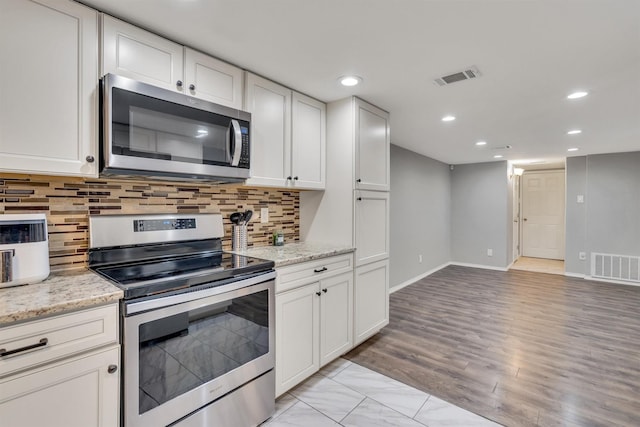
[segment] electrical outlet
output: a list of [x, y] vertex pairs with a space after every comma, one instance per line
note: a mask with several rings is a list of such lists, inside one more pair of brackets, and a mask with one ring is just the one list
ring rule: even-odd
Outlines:
[[579, 260], [586, 260], [586, 252], [579, 252]]
[[418, 257], [418, 262], [421, 263], [423, 262], [422, 254], [419, 254]]
[[493, 255], [493, 250], [489, 248], [488, 250], [487, 248], [487, 256], [492, 257]]
[[576, 203], [584, 203], [584, 195], [577, 195], [576, 201], [578, 202]]
[[260, 222], [263, 223], [268, 223], [269, 221], [269, 209], [267, 208], [261, 208], [260, 213]]

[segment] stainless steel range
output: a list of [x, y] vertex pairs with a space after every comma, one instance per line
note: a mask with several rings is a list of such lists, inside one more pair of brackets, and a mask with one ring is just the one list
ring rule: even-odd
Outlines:
[[164, 426], [194, 427], [215, 426], [255, 426], [270, 417], [274, 410], [275, 393], [274, 372], [274, 262], [222, 252], [221, 246], [223, 234], [222, 217], [216, 214], [134, 215], [90, 216], [89, 267], [124, 290], [125, 296], [121, 306], [121, 336], [123, 348], [123, 427]]

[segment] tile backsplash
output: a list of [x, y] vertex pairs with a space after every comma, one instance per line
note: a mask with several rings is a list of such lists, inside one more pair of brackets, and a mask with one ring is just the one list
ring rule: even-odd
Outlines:
[[[48, 225], [51, 271], [58, 271], [82, 267], [86, 267], [88, 244], [88, 215], [122, 214], [213, 213], [222, 213], [225, 233], [223, 248], [229, 251], [231, 247], [231, 224], [228, 216], [235, 211], [254, 210], [254, 215], [248, 226], [248, 246], [270, 245], [273, 230], [284, 230], [285, 242], [299, 241], [299, 193], [295, 191], [247, 187], [240, 184], [213, 185], [195, 182], [173, 182], [169, 181], [100, 179], [28, 175], [0, 174], [0, 214], [27, 213], [46, 213]], [[259, 214], [261, 208], [269, 208], [269, 223], [260, 223]]]

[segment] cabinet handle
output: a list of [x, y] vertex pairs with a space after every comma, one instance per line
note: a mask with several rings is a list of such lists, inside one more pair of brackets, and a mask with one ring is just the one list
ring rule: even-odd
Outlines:
[[38, 343], [29, 345], [19, 348], [12, 350], [0, 349], [0, 357], [10, 356], [11, 355], [30, 350], [37, 348], [46, 346], [48, 342], [48, 338], [41, 338]]
[[189, 87], [190, 90], [193, 91], [195, 90], [195, 86], [194, 84], [190, 84]]
[[317, 291], [319, 292], [316, 292], [317, 297], [318, 296], [321, 296], [321, 292]]
[[358, 183], [362, 182], [363, 181], [359, 178], [355, 181]]
[[323, 291], [322, 292], [326, 293], [329, 291], [327, 290], [329, 289], [325, 288], [321, 290]]
[[362, 201], [362, 197], [359, 197], [355, 200], [359, 201]]
[[328, 270], [327, 267], [324, 267], [320, 269], [314, 269], [314, 273], [320, 273]]
[[178, 88], [182, 88], [183, 84], [184, 83], [180, 80], [179, 79], [176, 83], [176, 85]]
[[292, 179], [297, 180], [299, 179], [298, 176], [296, 176]]
[[107, 370], [109, 374], [112, 374], [116, 372], [118, 368], [117, 365], [113, 365], [113, 364], [108, 366], [108, 370]]
[[93, 163], [95, 160], [94, 156], [90, 155], [86, 156], [86, 161], [89, 163]]
[[292, 178], [293, 177], [289, 176], [285, 179], [290, 180], [292, 180]]

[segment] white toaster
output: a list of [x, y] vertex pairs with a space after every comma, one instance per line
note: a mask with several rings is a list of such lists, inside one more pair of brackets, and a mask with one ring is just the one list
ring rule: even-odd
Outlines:
[[0, 288], [40, 282], [48, 277], [50, 272], [48, 240], [47, 223], [45, 214], [5, 214], [0, 216]]

